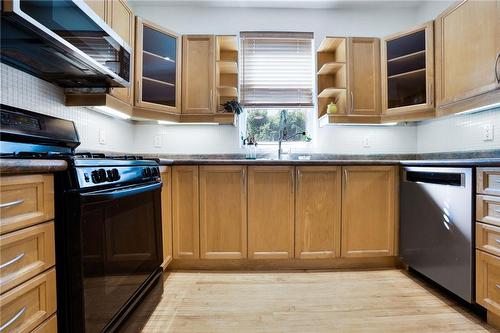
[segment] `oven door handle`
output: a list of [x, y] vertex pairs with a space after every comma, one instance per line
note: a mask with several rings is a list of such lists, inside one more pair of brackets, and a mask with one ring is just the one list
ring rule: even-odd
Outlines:
[[125, 188], [84, 193], [81, 193], [80, 196], [82, 202], [87, 203], [113, 200], [121, 198], [135, 195], [147, 192], [156, 190], [161, 189], [162, 185], [161, 181], [156, 183], [139, 186], [133, 186]]

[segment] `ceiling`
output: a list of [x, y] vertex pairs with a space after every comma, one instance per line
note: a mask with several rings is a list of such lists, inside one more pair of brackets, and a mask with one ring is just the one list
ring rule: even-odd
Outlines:
[[269, 0], [267, 1], [257, 0], [168, 0], [130, 0], [133, 6], [185, 6], [208, 7], [222, 7], [253, 8], [281, 8], [322, 9], [372, 9], [395, 8], [416, 8], [420, 6], [423, 1], [407, 0], [381, 0], [377, 1], [355, 0]]

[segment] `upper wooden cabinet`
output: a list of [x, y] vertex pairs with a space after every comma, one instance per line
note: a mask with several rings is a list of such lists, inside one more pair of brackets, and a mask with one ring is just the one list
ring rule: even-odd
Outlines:
[[433, 116], [434, 106], [434, 33], [432, 21], [407, 31], [385, 37], [382, 44], [382, 107], [385, 116], [398, 116], [408, 114], [413, 114], [420, 119]]
[[470, 0], [460, 2], [447, 10], [435, 19], [436, 30], [435, 34], [436, 40], [436, 96], [439, 115], [459, 112], [471, 106], [478, 107], [478, 103], [472, 105], [468, 99], [476, 96], [481, 99], [479, 103], [490, 104], [500, 99], [500, 95], [497, 90], [494, 97], [489, 98], [492, 94], [482, 95], [500, 88], [500, 1], [474, 1]]
[[343, 167], [342, 194], [342, 240], [341, 245], [342, 257], [369, 257], [392, 256], [396, 254], [395, 238], [396, 214], [398, 204], [396, 186], [396, 166], [350, 166]]
[[181, 54], [180, 36], [153, 23], [137, 18], [136, 21], [136, 37], [135, 90], [135, 106], [139, 109], [144, 109], [158, 112], [179, 113], [181, 108], [181, 100], [180, 96], [181, 78], [180, 72]]
[[103, 21], [107, 22], [107, 0], [86, 0], [84, 1]]
[[172, 167], [172, 212], [173, 234], [173, 255], [174, 259], [199, 259], [199, 193], [198, 166], [193, 166], [187, 165], [185, 166], [176, 166]]
[[341, 204], [341, 168], [334, 166], [300, 166], [296, 168], [296, 194], [295, 217], [295, 258], [300, 259], [327, 258], [340, 257]]
[[[355, 37], [350, 38], [338, 37], [327, 37], [321, 44], [317, 51], [318, 113], [320, 120], [320, 125], [331, 123], [379, 123], [381, 110], [380, 97], [380, 42], [378, 38]], [[327, 107], [332, 102], [337, 105], [337, 112], [327, 115]]]
[[215, 54], [214, 50], [215, 44], [215, 36], [211, 35], [185, 35], [183, 38], [183, 58], [182, 75], [183, 79], [182, 92], [182, 113], [200, 114], [215, 113], [216, 108], [215, 103], [215, 78], [214, 74], [215, 66]]
[[294, 257], [294, 167], [288, 166], [250, 166], [248, 169], [248, 257], [251, 259], [285, 259]]
[[200, 258], [205, 259], [241, 259], [247, 257], [247, 200], [246, 177], [246, 166], [200, 166]]

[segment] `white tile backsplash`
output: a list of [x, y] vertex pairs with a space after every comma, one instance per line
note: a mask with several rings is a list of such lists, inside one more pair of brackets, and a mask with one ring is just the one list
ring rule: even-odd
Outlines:
[[[4, 64], [0, 63], [1, 80], [0, 91], [0, 102], [4, 104], [61, 118], [74, 121], [80, 136], [81, 144], [79, 150], [117, 151], [122, 152], [130, 151], [134, 143], [134, 131], [132, 122], [116, 119], [83, 107], [68, 107], [64, 105], [64, 94], [61, 88]], [[106, 135], [106, 144], [99, 144], [99, 130], [104, 130]]]
[[[135, 123], [110, 117], [84, 107], [65, 107], [62, 89], [4, 64], [0, 64], [1, 76], [0, 103], [75, 121], [82, 143], [79, 150], [92, 150], [137, 153], [191, 154], [242, 153], [239, 143], [239, 128], [231, 126], [204, 126], [200, 125], [180, 126], [166, 126], [147, 123]], [[332, 126], [316, 128], [314, 142], [307, 148], [296, 149], [296, 151], [309, 150], [316, 153], [351, 154], [417, 153], [500, 149], [500, 108], [473, 114], [453, 116], [406, 126]], [[494, 136], [493, 141], [483, 141], [483, 127], [487, 124], [493, 124]], [[99, 144], [99, 130], [105, 131], [107, 141], [105, 145]], [[154, 147], [155, 136], [159, 136], [161, 147]], [[368, 137], [368, 147], [364, 146], [363, 137]]]

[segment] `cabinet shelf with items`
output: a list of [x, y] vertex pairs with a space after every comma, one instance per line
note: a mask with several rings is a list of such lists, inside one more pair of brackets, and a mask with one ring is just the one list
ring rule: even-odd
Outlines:
[[216, 96], [217, 112], [224, 112], [223, 105], [227, 102], [235, 100], [238, 101], [238, 41], [236, 36], [217, 36], [215, 41], [216, 45], [215, 49], [216, 55]]
[[433, 86], [434, 82], [433, 35], [433, 22], [429, 22], [411, 30], [386, 37], [382, 47], [382, 105], [384, 117], [403, 115], [409, 116], [408, 121], [413, 113], [418, 119], [433, 117], [434, 112]]
[[326, 37], [320, 45], [317, 51], [317, 72], [318, 96], [318, 118], [327, 114], [327, 110], [328, 104], [333, 103], [337, 104], [337, 113], [341, 114], [345, 114], [347, 109], [346, 105], [347, 89], [347, 71], [346, 67], [347, 51], [347, 39], [336, 37]]

